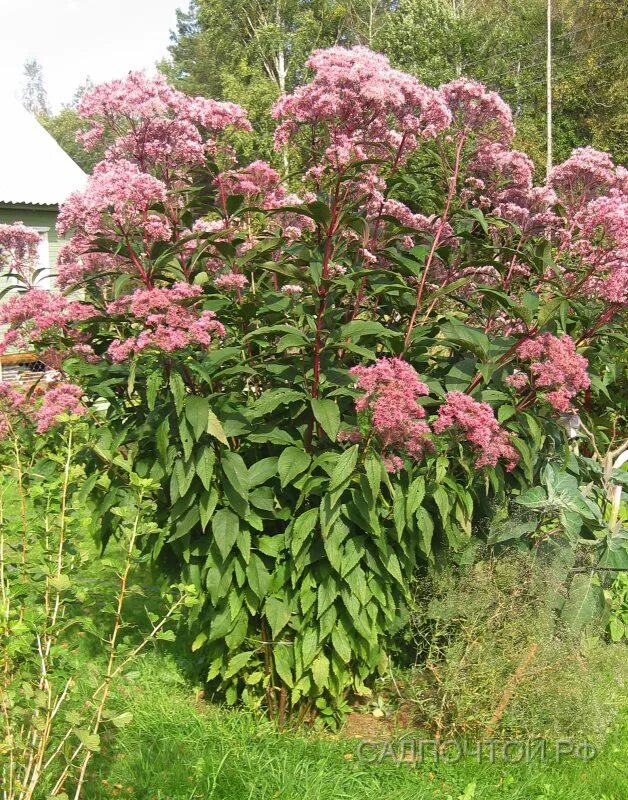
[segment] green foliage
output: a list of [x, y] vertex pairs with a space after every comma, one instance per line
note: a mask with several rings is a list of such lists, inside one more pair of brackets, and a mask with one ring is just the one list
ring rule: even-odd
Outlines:
[[[169, 59], [161, 68], [186, 91], [236, 101], [249, 108], [258, 137], [257, 153], [270, 154], [270, 132], [264, 121], [272, 101], [284, 90], [289, 91], [304, 81], [303, 64], [313, 48], [339, 44], [363, 43], [386, 54], [394, 65], [434, 87], [460, 74], [482, 81], [498, 90], [515, 109], [519, 146], [531, 156], [540, 169], [545, 164], [545, 70], [546, 0], [526, 0], [517, 4], [492, 1], [454, 4], [445, 1], [403, 0], [399, 3], [302, 4], [252, 4], [245, 0], [235, 5], [196, 0], [186, 13], [180, 11]], [[611, 152], [619, 163], [628, 157], [626, 87], [628, 79], [624, 50], [628, 33], [628, 17], [622, 0], [561, 0], [553, 4], [554, 103], [559, 112], [554, 117], [554, 161], [566, 159], [574, 147], [590, 145]], [[284, 55], [283, 88], [277, 68], [280, 54]]]
[[609, 591], [610, 608], [609, 612], [608, 631], [610, 637], [613, 642], [620, 642], [628, 639], [628, 573], [620, 573], [611, 584]]
[[[481, 559], [469, 566], [448, 568], [436, 579], [418, 582], [411, 626], [417, 664], [404, 684], [402, 698], [410, 701], [414, 722], [448, 739], [453, 735], [548, 738], [582, 737], [597, 744], [604, 739], [610, 722], [626, 700], [626, 662], [622, 647], [605, 644], [598, 638], [603, 625], [591, 626], [591, 606], [605, 599], [602, 591], [588, 574], [570, 575], [565, 565], [556, 559], [509, 553], [499, 558]], [[587, 621], [588, 635], [580, 636]]]
[[[119, 681], [150, 642], [174, 636], [171, 626], [184, 607], [194, 605], [193, 588], [181, 587], [170, 595], [164, 616], [151, 615], [142, 622], [139, 637], [128, 613], [129, 599], [142, 591], [130, 584], [138, 537], [149, 535], [155, 528], [149, 520], [155, 506], [146, 495], [151, 483], [130, 473], [126, 490], [120, 492], [118, 505], [110, 510], [116, 521], [116, 537], [123, 550], [119, 574], [113, 562], [97, 561], [86, 534], [90, 522], [83, 502], [89, 487], [78, 455], [87, 442], [87, 425], [70, 422], [63, 433], [39, 438], [33, 451], [20, 436], [12, 437], [12, 450], [4, 448], [0, 478], [0, 653], [2, 661], [2, 685], [0, 689], [0, 780], [5, 800], [39, 800], [47, 796], [81, 798], [87, 769], [93, 755], [101, 750], [102, 738], [130, 724], [132, 713], [110, 708], [119, 690]], [[99, 621], [94, 610], [103, 587], [108, 589]], [[85, 664], [88, 651], [95, 657]]]

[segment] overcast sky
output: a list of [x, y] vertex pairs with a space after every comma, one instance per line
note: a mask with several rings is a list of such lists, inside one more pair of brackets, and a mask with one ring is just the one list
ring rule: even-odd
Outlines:
[[42, 64], [45, 84], [51, 104], [56, 111], [62, 103], [70, 101], [75, 90], [88, 76], [96, 83], [125, 75], [129, 70], [145, 68], [152, 70], [156, 62], [167, 53], [170, 32], [175, 26], [175, 12], [178, 7], [188, 8], [188, 0], [0, 0], [0, 89], [19, 98], [21, 92], [23, 65], [26, 59], [35, 58]]

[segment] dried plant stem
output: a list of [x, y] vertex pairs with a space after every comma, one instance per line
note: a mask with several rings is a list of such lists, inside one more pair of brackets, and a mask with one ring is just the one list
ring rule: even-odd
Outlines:
[[537, 652], [539, 647], [538, 643], [532, 643], [526, 654], [509, 681], [502, 695], [499, 703], [485, 729], [485, 735], [490, 738], [517, 689], [519, 684], [523, 678], [531, 662], [534, 658]]

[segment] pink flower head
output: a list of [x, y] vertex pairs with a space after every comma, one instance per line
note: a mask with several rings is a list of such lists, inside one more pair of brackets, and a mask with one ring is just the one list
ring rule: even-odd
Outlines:
[[557, 337], [549, 333], [545, 333], [532, 339], [524, 340], [517, 349], [517, 355], [520, 360], [529, 361], [535, 387], [549, 389], [544, 395], [548, 402], [558, 411], [564, 412], [569, 409], [571, 399], [580, 391], [590, 386], [590, 380], [587, 372], [588, 360], [577, 353], [572, 338], [566, 335]]
[[69, 383], [60, 383], [49, 389], [44, 395], [41, 405], [36, 413], [38, 433], [43, 433], [59, 421], [59, 417], [63, 414], [75, 416], [84, 414], [86, 410], [81, 401], [83, 392], [79, 386]]
[[572, 212], [576, 211], [589, 201], [606, 192], [617, 185], [618, 178], [614, 164], [608, 154], [588, 146], [574, 149], [570, 157], [563, 163], [553, 168], [548, 179], [548, 184], [556, 193], [563, 204]]
[[168, 288], [140, 289], [111, 303], [107, 309], [110, 314], [121, 315], [132, 325], [133, 334], [124, 340], [115, 339], [108, 347], [108, 353], [112, 361], [119, 363], [138, 353], [148, 350], [171, 352], [191, 346], [210, 347], [214, 336], [223, 337], [226, 332], [223, 325], [216, 319], [213, 311], [206, 310], [200, 312], [192, 305], [202, 293], [201, 287], [180, 282]]
[[303, 292], [303, 287], [299, 285], [295, 284], [285, 284], [281, 289], [281, 293], [285, 294], [294, 298], [299, 297]]
[[381, 155], [391, 148], [399, 151], [399, 156], [415, 148], [420, 139], [431, 138], [449, 126], [451, 117], [439, 93], [422, 85], [414, 78], [391, 67], [387, 58], [360, 46], [348, 49], [339, 47], [315, 51], [306, 64], [316, 74], [312, 81], [277, 101], [273, 109], [273, 116], [282, 121], [276, 131], [275, 142], [278, 149], [292, 139], [302, 125], [312, 126], [326, 143], [324, 154], [326, 161], [339, 168], [354, 160], [362, 160], [377, 153]]
[[227, 291], [235, 291], [242, 290], [249, 282], [247, 277], [240, 273], [230, 272], [217, 276], [214, 280], [214, 285], [218, 288]]
[[496, 466], [500, 459], [504, 459], [507, 472], [515, 468], [520, 456], [510, 442], [510, 435], [500, 427], [490, 405], [475, 400], [462, 392], [454, 391], [446, 394], [446, 402], [439, 408], [438, 418], [433, 424], [434, 432], [440, 433], [447, 429], [459, 430], [467, 441], [472, 445], [477, 455], [475, 467]]
[[[430, 432], [429, 426], [424, 420], [426, 410], [416, 402], [418, 398], [429, 393], [428, 387], [422, 382], [414, 369], [406, 362], [398, 358], [382, 358], [370, 367], [356, 366], [349, 371], [357, 380], [357, 386], [363, 393], [356, 401], [356, 409], [359, 413], [368, 409], [372, 426], [385, 452], [397, 450], [406, 453], [411, 457], [418, 460], [431, 445], [428, 437]], [[395, 458], [390, 463], [399, 465], [399, 460]]]
[[511, 143], [515, 133], [511, 109], [496, 92], [490, 91], [481, 83], [464, 78], [459, 78], [440, 87], [440, 93], [452, 114], [455, 126], [462, 130], [475, 135], [485, 142], [497, 142], [507, 145]]
[[611, 189], [607, 195], [593, 199], [574, 215], [575, 232], [568, 244], [568, 252], [583, 264], [589, 276], [582, 284], [576, 271], [573, 275], [572, 280], [580, 283], [580, 291], [586, 295], [595, 295], [609, 302], [621, 305], [628, 303], [628, 195], [617, 189]]
[[[57, 225], [58, 234], [64, 235], [71, 229], [88, 238], [107, 232], [112, 225], [122, 234], [134, 234], [137, 229], [143, 230], [147, 222], [146, 216], [152, 207], [166, 201], [166, 187], [163, 182], [143, 172], [131, 161], [121, 160], [114, 162], [102, 162], [96, 166], [84, 192], [74, 192], [60, 208]], [[166, 220], [153, 213], [146, 229], [149, 238], [166, 239], [170, 238], [170, 228]]]
[[514, 372], [505, 378], [505, 382], [511, 387], [517, 391], [519, 391], [527, 387], [529, 382], [528, 377], [526, 374], [516, 369]]
[[132, 72], [124, 80], [115, 80], [96, 87], [83, 96], [78, 107], [79, 114], [88, 121], [90, 128], [78, 135], [88, 149], [100, 142], [108, 131], [115, 131], [118, 137], [107, 153], [107, 159], [130, 159], [145, 171], [154, 169], [171, 178], [182, 178], [189, 167], [203, 162], [207, 153], [215, 154], [217, 150], [216, 136], [227, 128], [251, 130], [244, 110], [232, 103], [221, 102], [201, 97], [189, 97], [170, 86], [163, 75], [148, 76], [142, 72]]
[[10, 224], [0, 224], [0, 267], [18, 275], [29, 284], [33, 268], [36, 263], [40, 237], [38, 232], [25, 226], [21, 221]]
[[283, 191], [281, 184], [281, 177], [277, 171], [264, 161], [256, 161], [241, 169], [222, 173], [217, 177], [216, 182], [220, 192], [227, 196], [236, 195], [242, 195], [248, 200], [258, 196], [266, 197]]
[[4, 440], [20, 421], [20, 412], [25, 413], [29, 413], [29, 402], [26, 393], [22, 387], [12, 383], [4, 382], [0, 382], [0, 440]]
[[56, 337], [69, 338], [77, 341], [81, 338], [74, 327], [75, 323], [91, 318], [98, 313], [91, 305], [70, 300], [56, 293], [38, 289], [31, 289], [24, 293], [14, 295], [0, 307], [0, 323], [9, 324], [9, 329], [5, 334], [0, 347], [0, 352], [4, 352], [8, 346], [27, 346], [35, 343], [39, 343], [47, 337]]

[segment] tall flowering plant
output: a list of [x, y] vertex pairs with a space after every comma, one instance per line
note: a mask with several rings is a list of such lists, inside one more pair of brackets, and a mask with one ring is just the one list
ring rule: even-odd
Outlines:
[[248, 128], [246, 114], [237, 106], [181, 95], [162, 79], [136, 74], [88, 92], [81, 102], [86, 146], [113, 140], [84, 192], [72, 196], [59, 213], [59, 232], [71, 235], [59, 258], [58, 294], [43, 296], [33, 289], [17, 294], [1, 308], [9, 343], [30, 339], [45, 362], [71, 376], [102, 430], [88, 486], [96, 527], [104, 545], [114, 532], [120, 464], [132, 459], [137, 472], [159, 483], [158, 534], [144, 544], [157, 564], [198, 588], [201, 601], [190, 618], [195, 644], [208, 666], [208, 679], [220, 681], [228, 699], [262, 704], [282, 721], [291, 710], [332, 719], [350, 696], [368, 694], [370, 678], [386, 666], [386, 638], [402, 623], [409, 581], [417, 563], [434, 564], [445, 548], [464, 548], [496, 506], [529, 489], [548, 457], [563, 459], [568, 447], [563, 421], [584, 403], [594, 416], [600, 435], [616, 445], [621, 419], [603, 420], [599, 398], [612, 389], [615, 373], [590, 370], [613, 350], [613, 336], [627, 297], [626, 173], [596, 151], [578, 151], [541, 186], [534, 186], [532, 162], [511, 147], [514, 131], [511, 112], [498, 95], [464, 78], [433, 90], [391, 67], [385, 58], [360, 47], [316, 51], [308, 63], [313, 79], [275, 104], [276, 148], [303, 169], [286, 177], [264, 161], [239, 166], [236, 145]]

